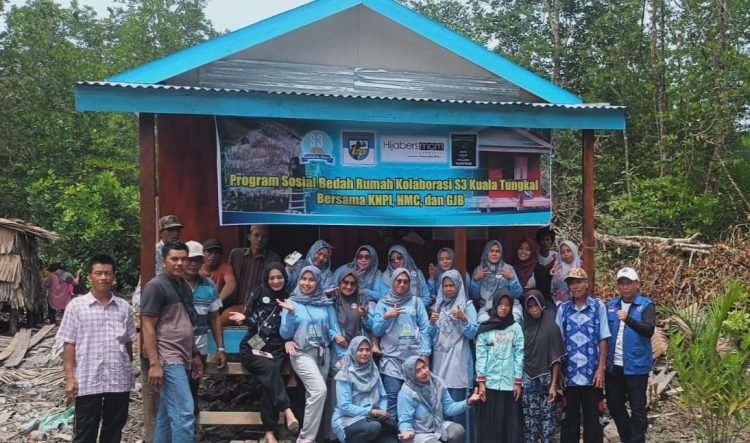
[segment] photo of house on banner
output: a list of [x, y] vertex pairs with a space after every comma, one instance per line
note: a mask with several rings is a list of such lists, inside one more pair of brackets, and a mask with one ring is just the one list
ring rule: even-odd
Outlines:
[[502, 184], [498, 189], [493, 189], [486, 192], [477, 192], [469, 199], [468, 206], [487, 212], [512, 209], [517, 210], [550, 210], [551, 206], [550, 194], [551, 144], [543, 138], [550, 138], [550, 131], [539, 131], [539, 137], [526, 130], [513, 128], [485, 128], [479, 132], [479, 146], [478, 150], [481, 178]]
[[322, 222], [346, 225], [369, 225], [448, 226], [460, 223], [475, 226], [548, 223], [551, 217], [551, 202], [549, 196], [550, 156], [549, 132], [495, 127], [471, 127], [381, 123], [367, 125], [351, 131], [350, 124], [316, 120], [282, 120], [224, 117], [216, 117], [220, 214], [222, 224], [270, 223], [289, 224], [313, 224]]

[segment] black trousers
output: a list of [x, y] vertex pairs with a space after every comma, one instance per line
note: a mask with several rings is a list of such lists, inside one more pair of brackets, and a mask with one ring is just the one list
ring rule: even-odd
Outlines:
[[603, 427], [601, 423], [601, 417], [603, 409], [603, 390], [588, 386], [566, 387], [564, 394], [563, 416], [561, 424], [561, 443], [579, 443], [580, 437], [581, 414], [583, 417], [584, 443], [601, 443], [603, 439]]
[[277, 349], [272, 352], [273, 360], [262, 356], [254, 355], [251, 349], [244, 349], [241, 354], [241, 359], [243, 366], [253, 373], [253, 374], [263, 387], [261, 399], [261, 415], [262, 427], [264, 431], [272, 431], [276, 429], [278, 425], [279, 413], [284, 410], [290, 407], [289, 399], [286, 391], [286, 387], [281, 370], [285, 356], [283, 349]]
[[[128, 418], [129, 392], [109, 393], [79, 396], [75, 399], [75, 411], [74, 426], [75, 430], [74, 443], [96, 443], [98, 438], [99, 443], [120, 443], [122, 435], [122, 430]], [[101, 421], [101, 431], [98, 430]]]
[[[624, 375], [622, 366], [614, 366], [612, 372], [606, 374], [606, 395], [608, 408], [615, 422], [622, 443], [645, 443], [645, 437], [648, 425], [647, 416], [647, 395], [648, 375]], [[629, 416], [625, 406], [627, 400], [630, 405], [631, 413]]]

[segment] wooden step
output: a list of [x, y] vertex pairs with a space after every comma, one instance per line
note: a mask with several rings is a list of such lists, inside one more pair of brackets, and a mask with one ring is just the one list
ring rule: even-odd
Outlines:
[[[223, 411], [200, 411], [198, 421], [198, 425], [262, 425], [261, 417], [259, 412], [245, 411], [231, 411], [227, 412]], [[279, 413], [279, 424], [284, 424], [284, 415]]]

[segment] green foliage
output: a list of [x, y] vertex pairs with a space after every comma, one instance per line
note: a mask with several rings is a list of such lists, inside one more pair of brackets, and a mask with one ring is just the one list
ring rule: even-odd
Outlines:
[[132, 227], [139, 227], [139, 195], [137, 186], [124, 186], [112, 171], [107, 171], [82, 177], [81, 180], [71, 181], [65, 177], [60, 177], [50, 169], [47, 176], [39, 179], [30, 186], [29, 205], [39, 211], [34, 217], [52, 221], [50, 228], [61, 234], [61, 239], [44, 250], [44, 258], [64, 261], [70, 269], [85, 269], [86, 258], [91, 255], [93, 251], [111, 254], [115, 258], [118, 268], [118, 282], [120, 290], [128, 291], [136, 286], [140, 239], [138, 231]]
[[0, 216], [16, 217], [58, 232], [62, 239], [41, 251], [44, 261], [62, 261], [72, 268], [82, 268], [88, 256], [96, 252], [110, 252], [117, 258], [119, 289], [126, 291], [136, 284], [138, 276], [139, 229], [137, 119], [134, 114], [79, 113], [74, 110], [73, 85], [80, 80], [99, 80], [195, 44], [215, 34], [204, 14], [205, 0], [171, 0], [123, 1], [104, 18], [98, 17], [93, 9], [73, 2], [70, 7], [63, 7], [51, 0], [28, 0], [24, 6], [13, 6], [3, 14], [7, 29], [0, 34], [0, 97], [4, 98], [0, 111], [0, 162], [4, 179], [0, 181]]
[[[748, 288], [735, 282], [728, 282], [726, 291], [712, 299], [704, 312], [697, 309], [671, 309], [670, 313], [685, 323], [687, 330], [673, 328], [670, 339], [670, 351], [673, 364], [678, 373], [682, 393], [677, 402], [690, 416], [695, 426], [697, 440], [704, 442], [735, 442], [741, 433], [750, 423], [750, 377], [746, 377], [750, 358], [750, 327], [734, 307], [748, 301]], [[735, 349], [721, 352], [717, 349], [726, 333], [743, 337]], [[734, 325], [727, 330], [728, 321]]]

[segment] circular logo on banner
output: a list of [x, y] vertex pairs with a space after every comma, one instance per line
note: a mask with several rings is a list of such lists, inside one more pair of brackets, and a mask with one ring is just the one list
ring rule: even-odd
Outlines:
[[313, 130], [306, 133], [302, 139], [302, 148], [304, 153], [301, 158], [301, 163], [305, 164], [313, 161], [320, 162], [324, 162], [329, 164], [333, 164], [333, 158], [331, 154], [333, 147], [333, 142], [329, 135], [320, 130]]

